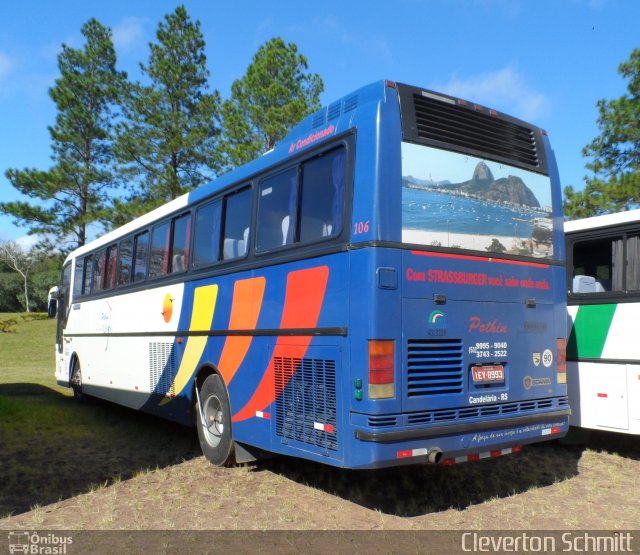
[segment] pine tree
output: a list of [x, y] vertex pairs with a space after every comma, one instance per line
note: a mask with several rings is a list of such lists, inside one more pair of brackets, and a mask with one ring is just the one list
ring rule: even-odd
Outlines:
[[325, 88], [320, 75], [308, 73], [308, 62], [293, 43], [286, 44], [281, 38], [275, 37], [259, 48], [247, 70], [245, 76], [233, 83], [231, 96], [223, 105], [223, 150], [226, 164], [232, 168], [254, 159], [271, 148], [286, 135], [288, 131], [305, 117], [320, 108], [319, 96]]
[[219, 132], [218, 121], [220, 101], [219, 92], [207, 93], [209, 73], [206, 66], [205, 43], [198, 21], [193, 22], [183, 5], [178, 7], [159, 24], [156, 35], [157, 43], [151, 43], [148, 66], [141, 64], [141, 72], [148, 78], [149, 84], [134, 83], [128, 87], [123, 120], [118, 131], [117, 154], [128, 182], [129, 198], [115, 202], [115, 222], [120, 223], [181, 195], [211, 178], [219, 170], [216, 149]]
[[583, 155], [593, 159], [586, 167], [593, 172], [593, 176], [586, 179], [586, 188], [582, 191], [574, 191], [571, 186], [565, 187], [565, 214], [570, 218], [578, 218], [634, 208], [640, 206], [640, 49], [635, 49], [631, 54], [630, 59], [619, 66], [619, 73], [628, 80], [627, 93], [618, 99], [607, 101], [602, 99], [597, 103], [599, 114], [597, 124], [601, 134], [583, 149]]
[[0, 203], [0, 212], [13, 216], [17, 224], [27, 226], [29, 233], [49, 233], [58, 240], [83, 245], [87, 239], [87, 225], [102, 219], [107, 190], [114, 185], [114, 177], [111, 170], [113, 122], [120, 92], [126, 79], [126, 74], [116, 70], [116, 56], [111, 37], [111, 31], [96, 20], [91, 19], [81, 27], [86, 43], [83, 49], [74, 49], [64, 44], [58, 58], [59, 77], [49, 92], [58, 110], [55, 125], [49, 128], [51, 138], [54, 164], [49, 170], [27, 169], [8, 169], [6, 176], [14, 188], [35, 201], [31, 202], [20, 201]]

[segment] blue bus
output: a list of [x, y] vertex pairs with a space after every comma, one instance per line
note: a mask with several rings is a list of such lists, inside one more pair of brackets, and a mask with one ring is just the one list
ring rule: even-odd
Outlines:
[[267, 452], [305, 458], [336, 466], [361, 469], [430, 462], [449, 464], [512, 453], [526, 444], [562, 437], [568, 429], [565, 279], [560, 187], [555, 158], [544, 130], [477, 104], [423, 89], [383, 80], [355, 91], [303, 120], [271, 152], [71, 252], [64, 264], [60, 283], [51, 293], [51, 312], [57, 312], [56, 380], [79, 396], [95, 396], [196, 427], [204, 455], [215, 465], [254, 460]]

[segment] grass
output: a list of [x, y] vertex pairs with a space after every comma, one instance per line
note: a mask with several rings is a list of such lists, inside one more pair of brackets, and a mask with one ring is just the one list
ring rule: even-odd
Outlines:
[[635, 528], [640, 506], [636, 478], [640, 472], [640, 438], [615, 434], [594, 434], [587, 446], [564, 445], [554, 442], [528, 446], [519, 454], [450, 467], [417, 466], [368, 471], [350, 471], [281, 456], [249, 467], [215, 468], [202, 458], [195, 433], [178, 425], [111, 404], [95, 402], [88, 405], [75, 402], [69, 390], [54, 384], [54, 348], [55, 326], [54, 321], [24, 319], [19, 315], [0, 314], [0, 321], [15, 319], [14, 332], [0, 334], [0, 530], [36, 527], [68, 529], [316, 529], [488, 529]]
[[0, 515], [18, 514], [35, 506], [41, 506], [94, 489], [100, 490], [113, 483], [153, 468], [161, 467], [193, 457], [198, 451], [194, 435], [181, 426], [159, 420], [141, 413], [105, 403], [95, 402], [89, 407], [74, 400], [70, 390], [56, 385], [54, 374], [55, 321], [0, 313], [0, 321], [15, 320], [14, 330], [10, 333], [0, 333], [0, 467]]

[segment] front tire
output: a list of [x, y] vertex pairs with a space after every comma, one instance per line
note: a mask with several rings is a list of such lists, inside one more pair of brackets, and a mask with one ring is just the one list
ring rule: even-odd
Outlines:
[[196, 423], [202, 451], [208, 461], [217, 466], [228, 466], [234, 464], [233, 442], [232, 438], [230, 405], [225, 385], [219, 375], [213, 374], [207, 377], [199, 391], [202, 416], [197, 405], [198, 401], [196, 396]]
[[70, 384], [73, 391], [74, 397], [77, 401], [83, 401], [85, 397], [82, 390], [82, 378], [81, 367], [78, 359], [75, 359], [73, 365], [71, 375]]

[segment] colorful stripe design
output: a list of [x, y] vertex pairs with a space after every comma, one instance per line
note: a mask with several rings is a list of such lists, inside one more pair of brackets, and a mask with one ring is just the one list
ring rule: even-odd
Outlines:
[[[197, 288], [194, 291], [194, 296], [193, 307], [189, 331], [208, 331], [211, 329], [218, 293], [218, 285], [210, 285]], [[209, 337], [203, 334], [202, 336], [190, 336], [187, 341], [182, 359], [177, 373], [173, 383], [176, 393], [180, 393], [185, 387], [191, 378], [204, 351]]]
[[[316, 328], [324, 298], [330, 270], [325, 266], [292, 272], [288, 274], [284, 306], [280, 325], [280, 329], [301, 328]], [[239, 422], [255, 416], [257, 411], [262, 411], [274, 401], [284, 388], [295, 371], [295, 367], [289, 375], [284, 377], [283, 383], [276, 388], [275, 383], [275, 360], [279, 358], [303, 358], [313, 337], [309, 336], [292, 337], [280, 336], [277, 341], [272, 357], [255, 392], [246, 405], [232, 417], [232, 422]]]
[[573, 323], [567, 346], [567, 359], [572, 360], [577, 360], [581, 358], [601, 358], [609, 332], [618, 304], [602, 304], [600, 305], [583, 305], [579, 307]]
[[[255, 330], [262, 305], [266, 283], [265, 277], [258, 277], [235, 282], [231, 312], [228, 330]], [[253, 340], [253, 336], [231, 336], [226, 339], [219, 361], [218, 367], [225, 383], [229, 384], [235, 375], [246, 355]]]

